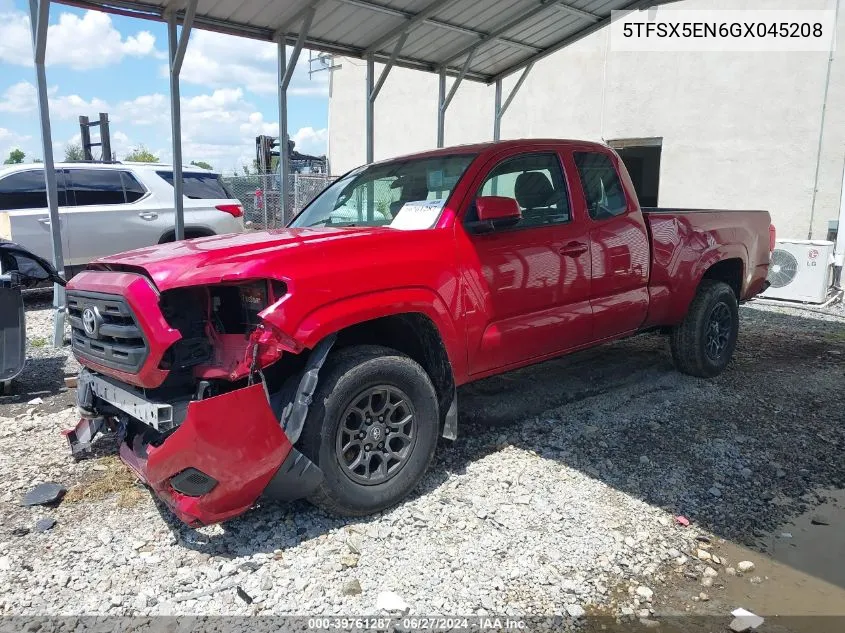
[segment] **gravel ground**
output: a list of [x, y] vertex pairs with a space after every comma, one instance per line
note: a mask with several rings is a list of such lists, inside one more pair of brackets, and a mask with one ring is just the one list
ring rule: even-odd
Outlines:
[[[460, 390], [460, 439], [441, 444], [432, 467], [416, 495], [396, 508], [362, 520], [334, 519], [304, 503], [264, 505], [225, 525], [191, 530], [178, 523], [114, 463], [112, 443], [104, 437], [94, 458], [74, 463], [58, 431], [75, 423], [72, 392], [64, 389], [63, 378], [78, 369], [66, 351], [43, 346], [51, 330], [47, 306], [31, 302], [27, 318], [32, 360], [12, 395], [0, 398], [0, 512], [6, 517], [0, 530], [0, 614], [377, 614], [387, 606], [418, 615], [444, 614], [557, 615], [565, 625], [586, 612], [656, 619], [665, 615], [666, 588], [680, 576], [704, 579], [708, 567], [695, 557], [703, 538], [726, 539], [752, 546], [787, 519], [821, 502], [818, 490], [845, 488], [845, 355], [845, 313], [832, 308], [829, 316], [766, 306], [742, 308], [742, 330], [735, 360], [723, 375], [707, 382], [674, 373], [664, 338], [642, 336], [471, 385]], [[19, 499], [36, 483], [56, 480], [71, 490], [60, 506], [49, 508], [21, 508]], [[47, 516], [57, 520], [52, 530], [37, 532], [35, 522]], [[676, 525], [675, 515], [689, 517], [691, 528]], [[39, 396], [43, 404], [26, 404]]]

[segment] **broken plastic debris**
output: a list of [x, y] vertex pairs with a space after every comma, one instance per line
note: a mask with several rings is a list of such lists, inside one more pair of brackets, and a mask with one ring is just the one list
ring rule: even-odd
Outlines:
[[55, 526], [56, 522], [54, 518], [48, 516], [42, 518], [37, 521], [35, 527], [37, 532], [44, 532], [49, 530]]
[[250, 604], [253, 602], [253, 598], [248, 594], [238, 585], [236, 589], [237, 596], [243, 600], [246, 604]]
[[737, 608], [732, 613], [734, 619], [730, 624], [730, 629], [736, 633], [740, 633], [750, 629], [755, 629], [761, 625], [765, 619], [742, 608]]
[[690, 523], [689, 519], [681, 515], [679, 515], [675, 517], [675, 519], [676, 523], [682, 526], [687, 527], [691, 524]]
[[43, 402], [42, 398], [38, 397], [35, 398], [27, 402], [28, 405], [38, 405], [43, 404]]
[[67, 489], [60, 484], [53, 482], [46, 482], [36, 486], [27, 493], [23, 498], [21, 502], [22, 506], [47, 505], [55, 503], [61, 500]]

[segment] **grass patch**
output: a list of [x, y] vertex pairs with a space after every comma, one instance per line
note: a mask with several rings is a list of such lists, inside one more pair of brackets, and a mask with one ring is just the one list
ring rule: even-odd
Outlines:
[[46, 338], [38, 336], [30, 338], [29, 343], [31, 347], [38, 348], [46, 347], [48, 345], [48, 341]]
[[118, 494], [117, 503], [118, 507], [130, 507], [138, 504], [145, 496], [144, 490], [136, 484], [137, 479], [133, 472], [127, 467], [115, 456], [108, 456], [97, 460], [94, 465], [103, 467], [88, 474], [83, 482], [71, 488], [64, 497], [65, 502], [93, 501], [102, 500], [114, 494]]

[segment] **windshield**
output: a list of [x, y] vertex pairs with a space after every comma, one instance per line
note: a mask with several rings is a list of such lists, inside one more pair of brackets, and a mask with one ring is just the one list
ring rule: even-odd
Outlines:
[[424, 229], [433, 227], [453, 189], [475, 156], [469, 154], [421, 159], [413, 159], [361, 167], [343, 176], [325, 190], [291, 223], [291, 227], [359, 226], [388, 226], [401, 229]]

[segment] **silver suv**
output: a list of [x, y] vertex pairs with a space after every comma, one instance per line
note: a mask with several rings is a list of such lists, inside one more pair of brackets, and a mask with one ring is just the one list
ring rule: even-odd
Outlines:
[[[57, 173], [59, 208], [65, 265], [72, 270], [98, 258], [133, 249], [173, 240], [175, 218], [172, 166], [163, 164], [129, 163], [104, 164], [94, 163], [62, 163], [56, 165]], [[30, 164], [0, 166], [0, 237], [19, 243], [47, 260], [51, 260], [50, 220], [47, 208], [43, 165]], [[216, 173], [192, 166], [183, 168], [185, 237], [190, 238], [244, 231], [243, 209]]]

